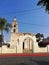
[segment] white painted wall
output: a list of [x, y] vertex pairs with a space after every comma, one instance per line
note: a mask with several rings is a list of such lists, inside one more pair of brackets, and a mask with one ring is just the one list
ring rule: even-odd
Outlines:
[[34, 53], [47, 53], [47, 47], [42, 48], [38, 46], [38, 45], [37, 41], [34, 46]]
[[14, 48], [9, 48], [5, 45], [3, 46], [2, 47], [2, 52], [0, 53], [16, 53], [16, 47]]
[[[12, 42], [10, 48], [7, 47], [7, 45], [2, 45], [4, 46], [0, 47], [0, 53], [23, 53], [23, 42], [25, 39], [27, 37], [31, 38], [33, 40], [32, 47], [33, 53], [47, 53], [48, 52], [49, 54], [49, 44], [47, 47], [43, 48], [41, 48], [39, 47], [37, 42], [36, 41], [36, 37], [35, 36], [25, 35], [26, 36], [23, 35], [19, 37], [19, 44], [16, 38], [15, 39], [14, 43], [11, 41]], [[14, 34], [13, 36], [15, 36]], [[15, 43], [15, 41], [16, 41], [16, 42]], [[25, 46], [26, 46], [26, 45], [25, 44]]]

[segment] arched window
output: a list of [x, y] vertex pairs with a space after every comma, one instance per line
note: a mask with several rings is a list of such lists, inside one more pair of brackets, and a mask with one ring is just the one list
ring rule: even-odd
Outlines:
[[16, 25], [13, 26], [16, 27]]
[[23, 50], [24, 48], [24, 41], [23, 43]]
[[16, 29], [13, 29], [13, 32], [16, 32]]

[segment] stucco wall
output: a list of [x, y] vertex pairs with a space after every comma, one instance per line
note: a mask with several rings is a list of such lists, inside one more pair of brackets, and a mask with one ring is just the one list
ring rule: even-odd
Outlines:
[[49, 54], [49, 45], [47, 45], [47, 51]]
[[[23, 42], [27, 36], [28, 37], [31, 38], [33, 41], [33, 46], [32, 44], [33, 49], [33, 53], [45, 53], [49, 52], [49, 44], [47, 47], [43, 48], [41, 48], [39, 47], [37, 41], [36, 43], [36, 38], [33, 34], [33, 36], [31, 36], [27, 34], [28, 35], [23, 35], [11, 33], [11, 37], [10, 46], [12, 47], [8, 48], [6, 47], [8, 46], [2, 46], [2, 54], [3, 53], [23, 53]], [[17, 41], [18, 37], [19, 39], [19, 44]], [[25, 47], [27, 46], [26, 44]], [[1, 50], [1, 47], [0, 49]], [[1, 51], [0, 51], [0, 52], [1, 52]]]
[[2, 47], [2, 53], [16, 53], [16, 47], [14, 48], [9, 48], [5, 45], [3, 46]]
[[[48, 50], [47, 52], [47, 47], [43, 48], [41, 48], [39, 47], [37, 42], [36, 41], [36, 37], [34, 36], [29, 38], [32, 38], [34, 43], [33, 42], [32, 48], [33, 46], [33, 53], [47, 53], [49, 51], [49, 47], [48, 46]], [[19, 45], [17, 45], [17, 53], [23, 53], [23, 49], [22, 45], [23, 47], [23, 42], [26, 37], [29, 37], [29, 36], [28, 34], [25, 38], [25, 36], [21, 36], [19, 39], [20, 43], [19, 41]]]
[[[18, 47], [14, 47], [8, 48], [5, 44], [3, 47], [2, 45], [2, 49], [0, 46], [0, 53], [23, 53], [22, 46], [23, 45], [18, 45]], [[38, 45], [34, 45], [36, 46], [33, 48], [33, 53], [49, 53], [49, 44], [47, 47], [43, 48], [38, 47]]]
[[38, 46], [38, 43], [35, 43], [34, 46], [34, 53], [47, 53], [47, 47], [45, 47], [43, 48]]

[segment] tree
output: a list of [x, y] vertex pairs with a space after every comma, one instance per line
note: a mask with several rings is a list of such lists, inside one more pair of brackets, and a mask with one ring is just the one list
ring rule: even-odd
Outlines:
[[37, 42], [38, 42], [43, 39], [44, 39], [44, 35], [39, 33], [36, 34]]
[[39, 0], [37, 4], [38, 5], [45, 7], [46, 12], [48, 12], [49, 14], [49, 0]]
[[4, 42], [4, 38], [3, 31], [6, 30], [4, 31], [9, 32], [10, 27], [11, 29], [11, 24], [7, 23], [7, 20], [4, 18], [0, 18], [0, 30], [2, 37], [2, 42]]

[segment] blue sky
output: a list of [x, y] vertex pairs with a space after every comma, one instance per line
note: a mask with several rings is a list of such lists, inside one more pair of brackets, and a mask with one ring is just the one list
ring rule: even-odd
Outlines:
[[[0, 0], [0, 17], [6, 18], [9, 23], [12, 23], [12, 21], [14, 18], [15, 16], [17, 20], [19, 25], [19, 32], [27, 32], [34, 33], [35, 34], [40, 33], [44, 34], [44, 37], [48, 37], [49, 35], [49, 14], [47, 14], [47, 11], [46, 13], [43, 7], [42, 9], [39, 5], [38, 7], [37, 4], [38, 0]], [[4, 32], [5, 39], [6, 41], [10, 41], [10, 32], [8, 33]], [[30, 23], [32, 24], [23, 24], [24, 23]], [[26, 10], [27, 10], [27, 11], [26, 12]], [[42, 27], [42, 25], [43, 25], [43, 26]], [[6, 36], [5, 37], [5, 35], [6, 35]], [[22, 23], [22, 22], [23, 22], [23, 23]]]

